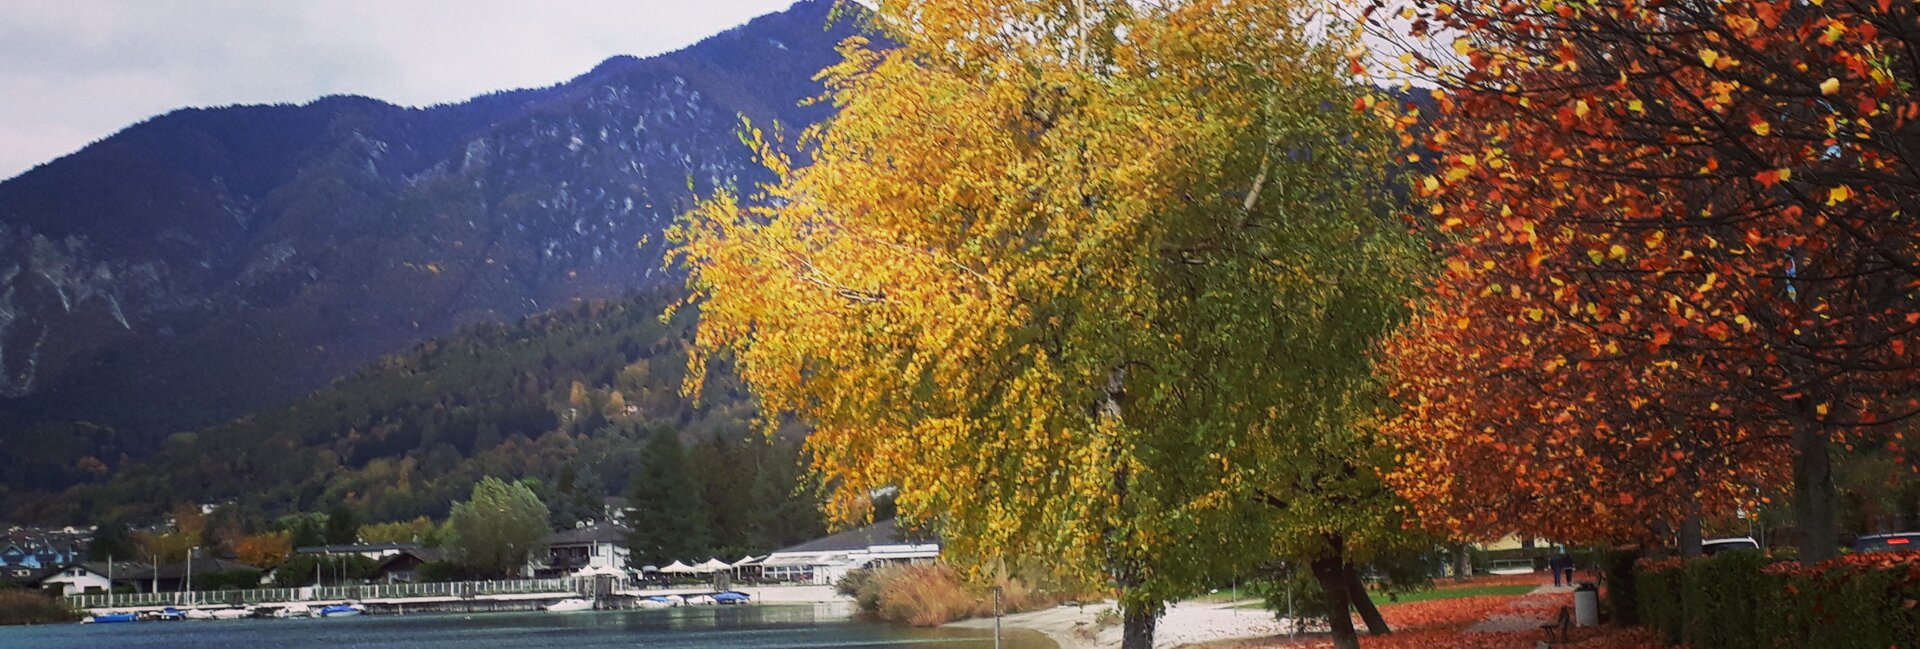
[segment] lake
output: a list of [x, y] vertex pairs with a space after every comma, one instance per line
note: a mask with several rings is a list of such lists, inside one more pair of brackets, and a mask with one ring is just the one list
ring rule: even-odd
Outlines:
[[[991, 632], [949, 629], [909, 629], [848, 620], [845, 606], [765, 605], [560, 613], [436, 614], [317, 619], [156, 622], [103, 625], [70, 624], [26, 627], [0, 627], [0, 647], [46, 649], [111, 647], [115, 648], [266, 647], [273, 649], [367, 648], [491, 649], [530, 647], [566, 648], [785, 649], [854, 647], [884, 649], [987, 649], [993, 646]], [[1054, 643], [1035, 633], [1010, 630], [1003, 635], [1005, 649], [1054, 649]]]

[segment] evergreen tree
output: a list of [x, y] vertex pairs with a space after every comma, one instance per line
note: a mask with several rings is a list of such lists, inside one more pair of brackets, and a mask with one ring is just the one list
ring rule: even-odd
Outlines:
[[115, 560], [136, 560], [140, 554], [126, 525], [118, 521], [110, 521], [97, 526], [88, 549], [89, 558], [96, 561], [105, 561], [111, 558]]
[[661, 430], [654, 433], [648, 441], [639, 472], [629, 486], [630, 511], [627, 522], [632, 529], [628, 542], [636, 560], [662, 566], [677, 559], [693, 560], [710, 549], [708, 515], [703, 506], [699, 485], [689, 474], [685, 451], [675, 431]]
[[274, 525], [277, 530], [289, 533], [292, 546], [296, 548], [322, 545], [326, 543], [325, 521], [327, 517], [323, 514], [309, 513], [281, 517]]
[[721, 558], [732, 559], [736, 555], [757, 550], [750, 534], [751, 522], [755, 508], [755, 495], [751, 489], [755, 467], [750, 458], [744, 455], [752, 450], [752, 441], [732, 442], [723, 437], [717, 436], [703, 441], [692, 449], [689, 455], [689, 463], [699, 484], [700, 495], [707, 515], [709, 533], [713, 543], [712, 554], [727, 555]]
[[333, 545], [350, 545], [358, 542], [359, 523], [352, 509], [343, 502], [328, 511], [325, 529], [325, 543]]

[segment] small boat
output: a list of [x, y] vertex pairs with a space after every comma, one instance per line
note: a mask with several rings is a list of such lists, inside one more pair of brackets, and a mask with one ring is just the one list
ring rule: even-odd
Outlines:
[[153, 613], [153, 619], [164, 621], [178, 621], [187, 619], [186, 613], [176, 608], [169, 606], [157, 612]]
[[350, 604], [342, 604], [325, 606], [318, 611], [317, 616], [321, 618], [359, 616], [365, 613], [365, 609], [362, 605]]
[[232, 620], [245, 618], [253, 616], [253, 610], [242, 608], [232, 608], [217, 610], [212, 612], [213, 619], [220, 620]]
[[750, 597], [744, 593], [728, 591], [715, 594], [711, 597], [715, 603], [725, 605], [736, 605], [745, 604], [750, 602]]
[[697, 595], [685, 598], [685, 603], [690, 606], [697, 605], [703, 606], [717, 604], [716, 598], [706, 595]]
[[286, 606], [273, 609], [269, 615], [274, 618], [313, 617], [313, 612], [310, 607], [305, 604], [295, 603]]
[[112, 614], [101, 614], [90, 616], [82, 620], [83, 624], [131, 623], [139, 620], [138, 615], [131, 613], [114, 613]]
[[191, 620], [210, 620], [215, 619], [214, 612], [203, 609], [191, 609], [185, 612], [186, 619]]
[[669, 608], [675, 605], [666, 598], [661, 596], [650, 596], [637, 600], [636, 605], [640, 608], [656, 609], [659, 608]]
[[546, 606], [544, 609], [550, 612], [569, 612], [589, 610], [593, 609], [595, 604], [593, 600], [582, 598], [567, 598]]

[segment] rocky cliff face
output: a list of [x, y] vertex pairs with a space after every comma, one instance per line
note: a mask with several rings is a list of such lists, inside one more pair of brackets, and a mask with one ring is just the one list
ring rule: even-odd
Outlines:
[[[155, 118], [0, 184], [0, 437], [19, 450], [34, 436], [82, 419], [115, 431], [117, 452], [139, 456], [166, 434], [238, 415], [305, 393], [381, 354], [467, 323], [515, 318], [582, 298], [607, 297], [672, 281], [661, 268], [661, 229], [699, 193], [721, 184], [764, 180], [736, 135], [740, 116], [802, 128], [825, 116], [826, 107], [799, 105], [822, 91], [811, 76], [837, 59], [834, 46], [855, 28], [848, 20], [828, 24], [830, 0], [808, 0], [680, 51], [648, 59], [617, 57], [554, 87], [493, 94], [455, 105], [408, 109], [361, 97], [329, 97], [304, 105], [186, 109]], [[19, 488], [49, 487], [84, 477], [62, 469], [86, 459], [64, 450], [51, 458], [28, 452], [0, 464], [0, 483]]]

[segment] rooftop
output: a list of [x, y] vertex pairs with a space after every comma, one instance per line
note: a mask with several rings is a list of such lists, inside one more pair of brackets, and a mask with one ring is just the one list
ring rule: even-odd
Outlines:
[[548, 546], [596, 544], [605, 543], [624, 544], [630, 530], [622, 526], [607, 524], [595, 524], [582, 527], [560, 531], [549, 536], [545, 541]]
[[939, 544], [938, 536], [930, 533], [903, 534], [897, 527], [893, 518], [865, 527], [846, 531], [778, 550], [774, 553], [810, 553], [861, 550], [880, 545], [917, 544]]

